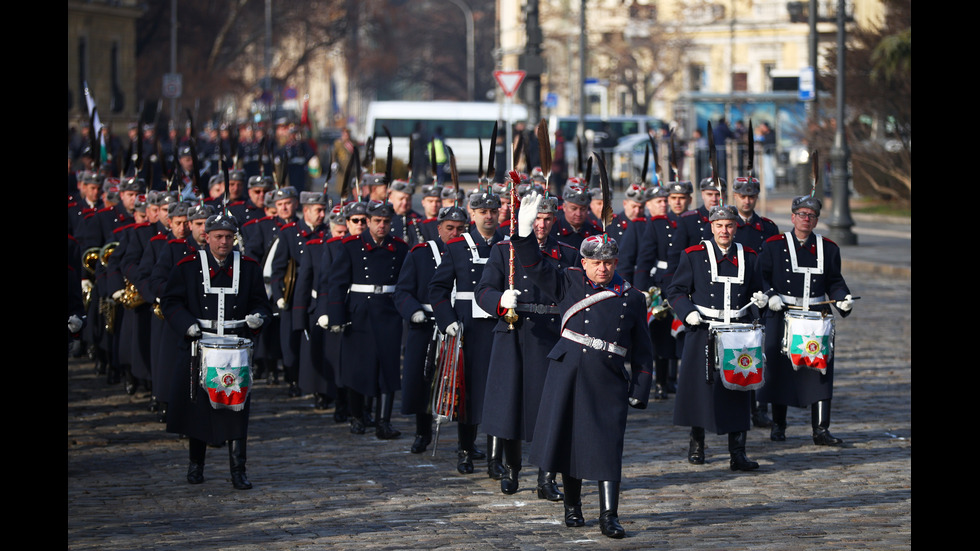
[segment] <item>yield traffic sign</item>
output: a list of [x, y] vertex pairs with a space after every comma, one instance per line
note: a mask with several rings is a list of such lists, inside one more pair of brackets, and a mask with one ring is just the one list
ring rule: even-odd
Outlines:
[[515, 71], [494, 71], [494, 77], [508, 98], [512, 97], [522, 82], [527, 72], [520, 70]]

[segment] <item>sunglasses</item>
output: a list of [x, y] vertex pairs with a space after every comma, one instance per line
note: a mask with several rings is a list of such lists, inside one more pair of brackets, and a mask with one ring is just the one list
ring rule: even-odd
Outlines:
[[351, 223], [358, 224], [366, 224], [367, 220], [366, 218], [352, 218], [349, 220]]

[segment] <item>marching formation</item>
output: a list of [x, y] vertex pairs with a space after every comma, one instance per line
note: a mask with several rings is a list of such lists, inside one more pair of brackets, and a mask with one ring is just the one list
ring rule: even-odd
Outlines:
[[[313, 155], [300, 135], [292, 133], [278, 157], [264, 141], [231, 147], [220, 137], [205, 148], [192, 132], [168, 157], [159, 145], [147, 147], [137, 130], [127, 158], [94, 155], [95, 140], [69, 156], [68, 341], [82, 344], [110, 385], [124, 382], [126, 392], [148, 391], [151, 408], [169, 432], [188, 437], [188, 484], [203, 484], [206, 448], [227, 446], [233, 487], [251, 489], [245, 466], [251, 392], [257, 381], [278, 382], [281, 373], [290, 397], [311, 396], [316, 410], [333, 410], [332, 421], [349, 425], [350, 433], [391, 441], [402, 437], [392, 413], [400, 395], [401, 413], [414, 419], [411, 453], [436, 452], [442, 427], [456, 422], [456, 471], [472, 475], [481, 460], [504, 494], [517, 493], [525, 458], [537, 467], [536, 492], [539, 499], [563, 503], [566, 527], [583, 527], [582, 480], [598, 482], [600, 532], [611, 538], [626, 537], [618, 516], [627, 412], [673, 395], [674, 425], [690, 428], [689, 463], [705, 464], [706, 434], [727, 435], [731, 471], [758, 470], [746, 451], [746, 433], [753, 425], [769, 428], [772, 441], [784, 441], [789, 407], [810, 407], [814, 445], [839, 446], [843, 441], [830, 433], [836, 311], [847, 317], [855, 302], [841, 274], [840, 248], [814, 231], [823, 205], [812, 193], [792, 201], [792, 230], [784, 232], [754, 211], [760, 188], [752, 167], [752, 141], [745, 175], [734, 180], [734, 207], [721, 204], [728, 191], [710, 147], [712, 175], [697, 185], [703, 204], [691, 211], [694, 185], [681, 179], [675, 158], [661, 164], [653, 137], [641, 172], [623, 192], [622, 211], [616, 214], [603, 157], [594, 153], [566, 182], [553, 182], [547, 127], [542, 120], [537, 135], [541, 166], [532, 168], [519, 144], [503, 183], [494, 183], [494, 149], [468, 194], [461, 184], [450, 144], [430, 142], [433, 181], [420, 189], [424, 214], [411, 210], [416, 178], [394, 179], [390, 136], [384, 173], [374, 173], [373, 139], [362, 164], [357, 146], [341, 148], [349, 157], [318, 191], [306, 189], [304, 176]], [[435, 179], [437, 168], [448, 172], [444, 186]], [[84, 169], [72, 172], [73, 156]], [[331, 180], [339, 196], [327, 194]]]

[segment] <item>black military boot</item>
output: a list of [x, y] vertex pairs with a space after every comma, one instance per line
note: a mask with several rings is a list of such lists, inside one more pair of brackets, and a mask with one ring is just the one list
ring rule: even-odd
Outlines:
[[432, 418], [431, 414], [425, 413], [418, 413], [416, 416], [416, 432], [415, 439], [410, 449], [411, 453], [418, 454], [423, 453], [431, 442], [432, 438]]
[[581, 527], [585, 525], [584, 517], [582, 512], [581, 495], [582, 480], [574, 478], [564, 473], [562, 475], [565, 493], [563, 499], [564, 503], [565, 521], [566, 526], [571, 527]]
[[363, 422], [365, 427], [372, 428], [376, 426], [376, 414], [372, 418], [372, 412], [374, 409], [374, 397], [367, 397], [364, 399], [363, 414]]
[[556, 481], [556, 472], [547, 472], [539, 468], [537, 487], [537, 494], [539, 499], [545, 499], [551, 501], [562, 501], [564, 496], [558, 488]]
[[229, 453], [231, 476], [233, 487], [239, 490], [247, 490], [252, 489], [252, 485], [247, 478], [245, 466], [246, 462], [246, 439], [242, 438], [229, 441]]
[[350, 424], [350, 430], [351, 434], [361, 435], [365, 433], [366, 427], [363, 416], [365, 408], [363, 395], [353, 389], [347, 388], [348, 404], [351, 414], [349, 418]]
[[730, 467], [732, 471], [749, 471], [759, 469], [759, 464], [748, 459], [745, 453], [746, 437], [746, 432], [741, 432], [733, 432], [728, 434], [729, 441], [730, 461]]
[[705, 432], [703, 427], [692, 427], [690, 431], [690, 439], [688, 460], [692, 464], [701, 465], [705, 463], [704, 440]]
[[187, 473], [187, 481], [191, 484], [200, 484], [204, 482], [203, 472], [205, 460], [206, 448], [206, 442], [193, 438], [189, 438], [189, 465]]
[[337, 387], [337, 397], [335, 403], [335, 409], [333, 417], [335, 423], [342, 423], [348, 421], [349, 412], [348, 405], [348, 390], [342, 387]]
[[786, 440], [785, 432], [786, 428], [787, 406], [779, 404], [772, 404], [773, 419], [770, 431], [770, 440], [780, 442]]
[[657, 358], [655, 366], [655, 386], [652, 394], [653, 400], [665, 400], [668, 398], [667, 383], [667, 378], [669, 367], [669, 361], [665, 358]]
[[503, 465], [502, 461], [503, 445], [503, 439], [491, 435], [487, 435], [488, 473], [489, 478], [500, 481], [506, 474], [506, 470]]
[[813, 440], [815, 445], [832, 446], [839, 446], [843, 444], [843, 440], [834, 436], [829, 432], [831, 400], [822, 400], [811, 405], [811, 417], [813, 432]]
[[382, 393], [378, 399], [378, 407], [379, 413], [376, 425], [376, 438], [385, 440], [398, 438], [401, 432], [393, 428], [390, 421], [392, 412], [394, 397], [394, 393]]
[[519, 473], [522, 467], [522, 442], [518, 439], [502, 439], [503, 454], [503, 465], [505, 472], [504, 476], [500, 481], [502, 493], [509, 495], [516, 493], [519, 488]]
[[755, 427], [763, 428], [767, 428], [771, 427], [773, 422], [767, 414], [768, 407], [766, 403], [759, 403], [756, 399], [756, 393], [754, 390], [750, 392], [750, 396], [752, 412], [752, 422]]
[[475, 440], [477, 433], [477, 425], [473, 425], [459, 422], [457, 425], [458, 437], [458, 458], [457, 469], [460, 474], [471, 474], [474, 472], [473, 461], [473, 452], [475, 445]]
[[328, 396], [324, 393], [314, 393], [313, 397], [313, 401], [314, 409], [318, 411], [322, 411], [328, 409], [329, 405], [329, 400]]
[[599, 523], [602, 534], [611, 538], [618, 539], [626, 537], [625, 531], [618, 521], [618, 503], [620, 484], [618, 481], [599, 481], [600, 513]]

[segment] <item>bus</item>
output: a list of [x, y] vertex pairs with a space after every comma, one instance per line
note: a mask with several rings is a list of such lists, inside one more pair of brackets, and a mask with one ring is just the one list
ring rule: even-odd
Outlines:
[[[387, 127], [392, 136], [393, 157], [408, 161], [410, 137], [417, 124], [427, 144], [437, 128], [441, 128], [444, 143], [453, 149], [459, 173], [477, 174], [479, 167], [479, 145], [478, 138], [483, 140], [483, 165], [485, 170], [491, 146], [490, 141], [495, 121], [507, 120], [512, 124], [518, 121], [526, 121], [528, 115], [526, 107], [512, 104], [509, 108], [502, 104], [482, 102], [424, 101], [376, 101], [369, 104], [365, 127], [368, 132], [376, 136], [376, 151], [378, 158], [384, 158], [387, 146], [383, 127]], [[505, 136], [506, 129], [502, 125], [498, 130], [499, 136]]]

